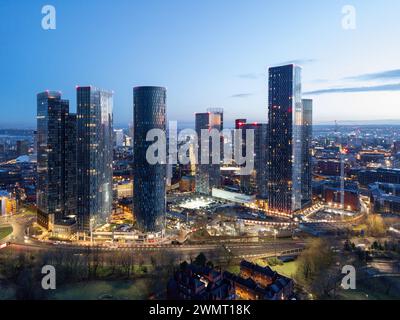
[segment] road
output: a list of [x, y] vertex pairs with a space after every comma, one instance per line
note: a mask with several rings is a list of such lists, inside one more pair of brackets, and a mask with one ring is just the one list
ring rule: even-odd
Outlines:
[[[305, 243], [300, 241], [286, 241], [281, 243], [253, 244], [233, 244], [225, 246], [217, 244], [171, 246], [173, 245], [145, 246], [140, 246], [116, 248], [104, 247], [96, 247], [92, 248], [101, 254], [106, 255], [114, 255], [119, 252], [129, 252], [140, 257], [145, 260], [150, 260], [151, 257], [164, 253], [173, 255], [180, 261], [193, 259], [202, 251], [210, 260], [219, 261], [229, 259], [234, 259], [270, 257], [275, 255], [275, 251], [278, 256], [294, 250], [300, 250], [304, 248]], [[45, 243], [39, 243], [33, 242], [28, 244], [16, 243], [12, 243], [9, 249], [18, 252], [43, 252], [55, 250], [71, 251], [75, 254], [82, 254], [88, 251], [88, 247], [72, 245], [52, 245]]]
[[[306, 242], [297, 240], [289, 240], [285, 239], [274, 242], [260, 243], [234, 243], [228, 244], [216, 243], [189, 245], [154, 244], [148, 245], [120, 245], [116, 247], [104, 245], [91, 248], [104, 255], [111, 255], [120, 252], [130, 252], [135, 255], [140, 255], [141, 259], [150, 260], [150, 257], [164, 253], [174, 255], [180, 260], [189, 260], [195, 257], [202, 251], [210, 260], [219, 261], [226, 259], [236, 259], [256, 257], [266, 257], [283, 254], [288, 251], [295, 250], [300, 250], [304, 248]], [[10, 224], [13, 228], [13, 232], [5, 241], [12, 242], [8, 249], [18, 252], [43, 252], [55, 250], [61, 250], [79, 254], [85, 253], [90, 247], [73, 243], [68, 244], [60, 243], [56, 244], [48, 242], [43, 242], [32, 239], [25, 241], [25, 231], [35, 220], [34, 216], [27, 214], [22, 214], [5, 218], [0, 218], [0, 225]]]

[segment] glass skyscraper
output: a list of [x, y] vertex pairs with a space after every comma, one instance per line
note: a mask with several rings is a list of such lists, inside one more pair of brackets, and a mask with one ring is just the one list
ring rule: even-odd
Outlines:
[[46, 91], [37, 95], [37, 160], [37, 205], [38, 209], [37, 222], [46, 229], [52, 229], [53, 224], [61, 220], [68, 215], [72, 215], [76, 213], [76, 118], [75, 114], [69, 114], [69, 101], [61, 99], [61, 94], [58, 92]]
[[140, 231], [146, 233], [161, 233], [165, 228], [166, 202], [166, 164], [151, 164], [147, 161], [146, 154], [149, 147], [154, 142], [146, 141], [146, 136], [149, 131], [153, 129], [158, 129], [163, 130], [166, 134], [166, 89], [162, 87], [143, 86], [133, 88], [134, 102], [134, 162], [133, 166], [134, 172], [134, 192], [133, 211]]
[[86, 87], [77, 87], [77, 200], [78, 223], [79, 231], [87, 233], [90, 232], [91, 227], [106, 221], [112, 211], [112, 180], [113, 168], [112, 169], [113, 158], [113, 93], [88, 86]]
[[313, 110], [313, 100], [309, 99], [303, 99], [302, 102], [303, 111], [302, 128], [303, 132], [303, 136], [302, 141], [303, 145], [302, 149], [303, 153], [302, 162], [303, 160], [303, 167], [302, 174], [303, 172], [302, 185], [302, 206], [306, 206], [312, 203], [312, 161], [311, 146], [313, 129], [312, 124]]
[[[198, 138], [199, 143], [198, 154], [198, 162], [196, 176], [196, 192], [205, 195], [210, 195], [212, 191], [212, 188], [218, 188], [221, 184], [220, 164], [213, 164], [212, 159], [212, 143], [211, 138], [207, 145], [203, 144], [201, 137], [201, 131], [206, 130], [210, 131], [214, 129], [222, 133], [223, 127], [223, 112], [219, 109], [210, 109], [209, 112], [203, 113], [197, 113], [195, 116], [195, 128]], [[209, 164], [201, 163], [201, 154], [206, 152], [207, 146], [209, 151]], [[220, 141], [221, 151], [223, 150], [222, 143], [224, 141]]]
[[[268, 163], [267, 167], [268, 173], [268, 205], [270, 210], [281, 212], [291, 215], [296, 211], [302, 209], [309, 195], [305, 194], [306, 188], [302, 185], [305, 178], [305, 162], [309, 163], [304, 150], [307, 144], [302, 142], [307, 133], [304, 129], [304, 111], [302, 102], [301, 79], [301, 68], [294, 65], [287, 65], [269, 68], [268, 128]], [[310, 170], [307, 175], [311, 174]]]

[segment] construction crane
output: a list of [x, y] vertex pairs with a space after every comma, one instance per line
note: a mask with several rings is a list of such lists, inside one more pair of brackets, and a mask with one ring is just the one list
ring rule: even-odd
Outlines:
[[[343, 148], [342, 141], [340, 138], [340, 165], [341, 169], [340, 176], [340, 201], [341, 209], [343, 209], [344, 211], [345, 205], [345, 163], [348, 150], [345, 148]], [[335, 120], [335, 133], [339, 133], [339, 125], [337, 120]]]
[[340, 185], [341, 193], [341, 199], [340, 197], [341, 203], [341, 209], [344, 209], [345, 205], [345, 161], [346, 161], [345, 157], [347, 154], [345, 150], [341, 148], [341, 181]]

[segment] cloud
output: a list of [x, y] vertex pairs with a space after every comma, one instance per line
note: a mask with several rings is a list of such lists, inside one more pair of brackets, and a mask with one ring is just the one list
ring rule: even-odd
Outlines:
[[312, 91], [306, 92], [303, 94], [308, 95], [320, 95], [324, 94], [341, 93], [350, 93], [371, 92], [393, 91], [400, 91], [400, 83], [396, 83], [398, 84], [391, 84], [372, 86], [349, 87], [334, 88], [330, 88]]
[[389, 80], [400, 79], [400, 69], [395, 69], [393, 70], [389, 70], [380, 72], [364, 74], [344, 78], [344, 80], [367, 81], [376, 81], [374, 80], [382, 81]]
[[254, 95], [251, 93], [238, 93], [240, 94], [235, 94], [230, 97], [232, 98], [244, 98]]

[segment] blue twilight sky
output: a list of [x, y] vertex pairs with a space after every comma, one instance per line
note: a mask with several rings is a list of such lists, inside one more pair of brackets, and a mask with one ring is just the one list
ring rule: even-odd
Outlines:
[[[204, 111], [209, 107], [224, 107], [227, 121], [243, 116], [253, 121], [266, 121], [267, 105], [267, 66], [294, 61], [303, 65], [303, 92], [314, 92], [307, 96], [315, 100], [313, 120], [317, 123], [338, 120], [373, 120], [400, 119], [400, 1], [395, 0], [185, 0], [0, 0], [0, 127], [35, 126], [36, 93], [47, 89], [60, 90], [75, 111], [75, 85], [91, 85], [115, 91], [114, 112], [116, 125], [127, 125], [132, 119], [132, 87], [138, 85], [162, 85], [168, 88], [168, 120], [191, 122], [194, 118], [194, 112]], [[57, 29], [45, 31], [41, 27], [41, 9], [47, 3], [56, 7]], [[342, 7], [349, 4], [356, 8], [356, 30], [343, 30], [342, 25]]]

